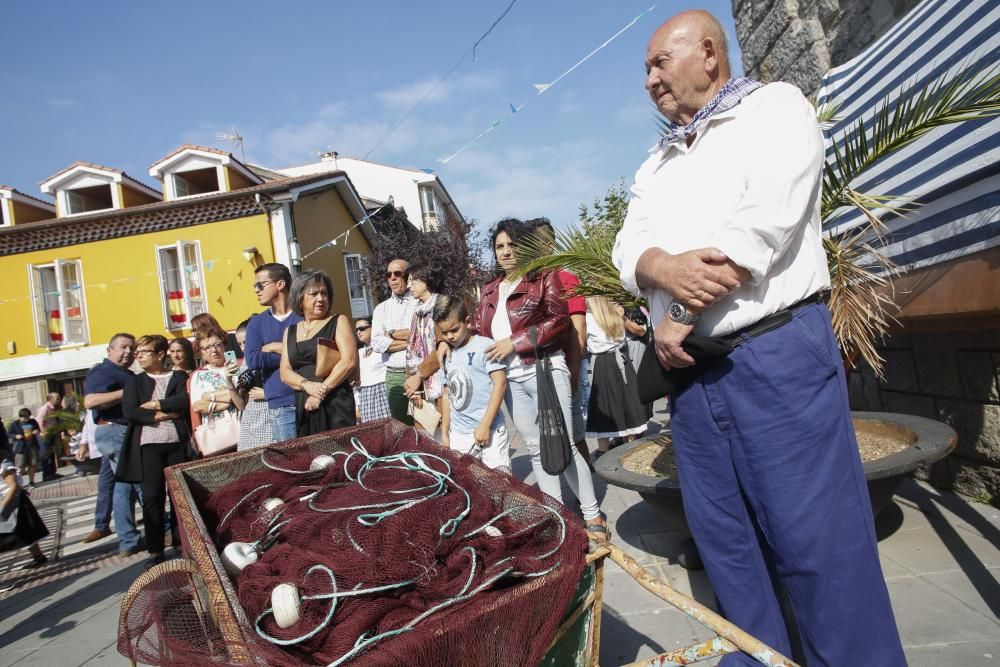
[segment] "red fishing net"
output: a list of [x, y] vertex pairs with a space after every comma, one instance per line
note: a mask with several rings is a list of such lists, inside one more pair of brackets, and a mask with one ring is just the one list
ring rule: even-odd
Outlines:
[[[542, 659], [581, 577], [588, 539], [580, 523], [559, 504], [509, 476], [489, 470], [471, 458], [459, 456], [398, 422], [384, 421], [183, 466], [170, 472], [170, 486], [178, 506], [187, 548], [205, 582], [200, 591], [198, 578], [166, 588], [151, 582], [123, 616], [118, 649], [141, 663], [173, 665], [212, 661], [281, 665], [534, 665]], [[272, 610], [272, 593], [279, 584], [293, 584], [301, 598], [297, 622], [281, 629]], [[248, 543], [258, 559], [231, 577], [220, 567], [219, 554], [232, 542]], [[326, 455], [327, 467], [310, 471], [315, 458]], [[185, 517], [188, 501], [198, 513]]]

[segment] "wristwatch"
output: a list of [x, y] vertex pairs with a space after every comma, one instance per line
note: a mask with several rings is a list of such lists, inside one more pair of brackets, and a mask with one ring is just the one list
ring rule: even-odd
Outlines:
[[676, 301], [672, 301], [668, 309], [667, 314], [671, 321], [686, 325], [691, 325], [698, 321], [698, 316], [692, 313], [680, 303]]

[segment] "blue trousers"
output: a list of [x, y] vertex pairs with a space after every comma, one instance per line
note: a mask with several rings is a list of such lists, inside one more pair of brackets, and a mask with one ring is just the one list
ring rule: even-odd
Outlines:
[[43, 481], [53, 479], [57, 471], [57, 464], [55, 460], [55, 447], [57, 440], [57, 435], [40, 439], [40, 445], [39, 454], [41, 465]]
[[[131, 483], [115, 482], [112, 497], [112, 504], [115, 526], [119, 539], [119, 551], [126, 551], [134, 548], [138, 545], [141, 536], [136, 526], [135, 515], [135, 502], [142, 502], [142, 493], [141, 484]], [[119, 424], [98, 425], [95, 431], [95, 444], [104, 457], [109, 457], [112, 468], [116, 467], [122, 451], [126, 427]]]
[[[791, 322], [769, 333], [746, 339], [723, 361], [706, 372], [696, 382], [671, 397], [671, 425], [686, 515], [724, 616], [771, 647], [790, 657], [790, 642], [781, 611], [780, 590], [788, 593], [797, 622], [807, 665], [874, 665], [888, 667], [906, 664], [879, 561], [869, 498], [851, 421], [842, 362], [825, 304], [798, 309]], [[748, 655], [732, 654], [722, 664], [758, 665]]]

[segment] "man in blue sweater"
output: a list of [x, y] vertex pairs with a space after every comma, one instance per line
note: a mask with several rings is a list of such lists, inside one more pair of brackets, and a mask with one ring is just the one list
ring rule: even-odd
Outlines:
[[288, 298], [291, 284], [291, 277], [288, 267], [279, 263], [270, 263], [259, 266], [254, 275], [253, 288], [261, 305], [269, 308], [257, 316], [251, 318], [247, 330], [244, 349], [247, 368], [263, 371], [264, 390], [269, 410], [274, 442], [296, 438], [295, 409], [295, 398], [293, 389], [283, 383], [278, 372], [285, 329], [304, 319], [292, 311]]

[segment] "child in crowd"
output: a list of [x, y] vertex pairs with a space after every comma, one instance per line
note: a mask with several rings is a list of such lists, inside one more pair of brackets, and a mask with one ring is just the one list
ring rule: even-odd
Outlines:
[[35, 482], [35, 472], [40, 460], [39, 449], [40, 427], [38, 423], [32, 416], [31, 409], [23, 408], [18, 413], [19, 419], [11, 423], [8, 432], [9, 440], [14, 456], [14, 463], [20, 471], [28, 480], [28, 485], [33, 486]]
[[619, 438], [627, 442], [644, 433], [652, 415], [651, 406], [639, 402], [636, 371], [629, 357], [629, 349], [626, 344], [624, 310], [604, 297], [587, 297], [587, 347], [591, 354], [593, 376], [587, 416], [587, 437], [598, 440], [598, 449], [594, 457], [598, 457], [609, 451], [611, 438]]
[[47, 559], [37, 542], [50, 534], [23, 487], [23, 481], [17, 466], [7, 458], [0, 462], [0, 553], [27, 547], [33, 558], [23, 569], [32, 569], [47, 563]]
[[471, 455], [480, 460], [488, 467], [511, 474], [510, 453], [506, 425], [500, 409], [506, 389], [506, 366], [502, 363], [486, 361], [485, 352], [495, 341], [472, 333], [469, 314], [461, 298], [439, 295], [433, 311], [432, 317], [446, 343], [452, 348], [450, 358], [444, 363], [447, 380], [445, 385], [441, 431], [443, 444], [458, 452]]

